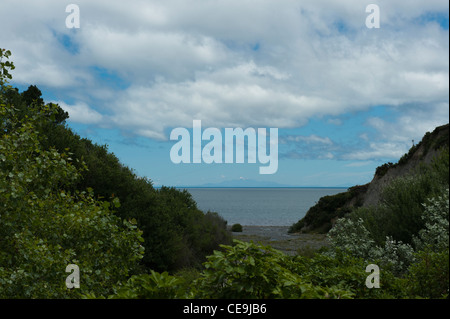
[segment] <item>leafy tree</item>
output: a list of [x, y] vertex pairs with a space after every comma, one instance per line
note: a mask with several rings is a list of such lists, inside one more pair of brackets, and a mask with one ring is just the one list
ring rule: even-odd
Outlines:
[[[112, 293], [111, 288], [126, 281], [129, 276], [139, 272], [139, 262], [143, 253], [141, 231], [137, 229], [135, 220], [123, 221], [112, 212], [111, 204], [119, 205], [118, 199], [112, 203], [95, 200], [91, 191], [71, 193], [66, 189], [80, 177], [80, 171], [72, 164], [71, 154], [67, 152], [61, 153], [54, 149], [44, 149], [41, 144], [42, 136], [40, 129], [56, 117], [58, 110], [51, 105], [33, 109], [29, 116], [21, 117], [13, 105], [4, 103], [3, 92], [0, 96], [0, 298], [55, 298], [80, 297], [82, 293], [93, 292], [100, 294]], [[67, 264], [77, 264], [80, 269], [81, 288], [69, 290], [65, 285], [65, 280], [68, 275], [65, 271]]]
[[44, 101], [41, 96], [42, 96], [42, 92], [35, 85], [31, 85], [27, 90], [22, 93], [23, 100], [27, 106], [30, 106], [34, 104], [39, 105], [43, 105]]
[[9, 82], [10, 79], [12, 79], [12, 74], [11, 76], [10, 71], [15, 69], [13, 62], [9, 61], [7, 61], [3, 62], [4, 59], [9, 60], [10, 55], [11, 57], [11, 52], [8, 50], [0, 48], [0, 86], [2, 90], [3, 91], [5, 84]]

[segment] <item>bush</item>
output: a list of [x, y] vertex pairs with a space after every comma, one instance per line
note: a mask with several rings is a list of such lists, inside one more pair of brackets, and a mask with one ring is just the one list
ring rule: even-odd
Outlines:
[[418, 237], [414, 237], [413, 241], [417, 250], [424, 250], [426, 249], [437, 252], [449, 249], [449, 190], [447, 187], [442, 195], [427, 201], [424, 205], [425, 211], [422, 217], [426, 226], [419, 232]]
[[426, 221], [422, 218], [425, 213], [424, 204], [428, 199], [442, 195], [442, 190], [448, 188], [448, 149], [442, 151], [439, 157], [435, 158], [433, 162], [428, 165], [421, 166], [410, 175], [401, 177], [395, 179], [382, 190], [381, 199], [381, 203], [374, 207], [361, 207], [353, 210], [347, 217], [356, 220], [360, 218], [363, 220], [363, 225], [377, 245], [381, 246], [384, 245], [386, 238], [389, 237], [396, 241], [402, 242], [406, 244], [413, 245], [413, 238], [417, 237], [420, 230], [424, 229]]
[[361, 218], [355, 220], [351, 218], [343, 218], [338, 220], [333, 228], [329, 231], [328, 236], [332, 247], [345, 251], [356, 257], [367, 259], [372, 254], [376, 247], [375, 243], [370, 234], [365, 227], [363, 219]]
[[363, 194], [367, 191], [368, 184], [364, 185], [360, 185], [349, 188], [348, 191], [332, 195], [321, 197], [316, 205], [312, 206], [301, 220], [291, 226], [288, 231], [289, 233], [300, 232], [308, 232], [327, 233], [332, 228], [333, 220], [336, 218], [341, 218], [347, 214], [352, 210], [350, 202], [354, 202], [356, 207], [359, 207], [362, 203], [361, 199]]
[[442, 186], [437, 184], [433, 176], [433, 174], [420, 174], [396, 179], [383, 190], [382, 199], [381, 210], [384, 210], [383, 214], [378, 214], [376, 224], [383, 225], [384, 230], [377, 233], [377, 241], [383, 240], [387, 236], [391, 236], [395, 239], [409, 244], [412, 243], [412, 238], [425, 226], [422, 217], [424, 210], [423, 204], [428, 197], [435, 196]]
[[197, 282], [198, 291], [194, 297], [199, 298], [225, 298], [229, 299], [240, 298], [256, 298], [260, 299], [271, 298], [348, 298], [353, 295], [349, 292], [338, 287], [324, 287], [313, 285], [302, 278], [300, 274], [296, 272], [292, 258], [273, 248], [252, 243], [247, 243], [235, 240], [235, 246], [222, 245], [223, 251], [215, 251], [213, 255], [208, 257], [208, 261], [204, 264], [205, 268]]
[[[403, 276], [409, 271], [409, 267], [416, 263], [418, 257], [422, 258], [424, 251], [434, 252], [438, 254], [444, 251], [448, 251], [449, 229], [449, 212], [448, 190], [447, 186], [440, 196], [430, 199], [423, 199], [427, 204], [421, 205], [424, 212], [419, 216], [423, 225], [421, 230], [417, 231], [413, 228], [409, 228], [410, 232], [415, 232], [409, 235], [412, 239], [412, 244], [404, 243], [390, 236], [386, 236], [383, 243], [374, 239], [380, 236], [380, 232], [386, 234], [386, 230], [398, 235], [397, 229], [403, 229], [398, 226], [394, 225], [392, 219], [396, 220], [386, 206], [365, 208], [360, 208], [342, 219], [338, 220], [334, 228], [328, 234], [332, 249], [337, 250], [344, 250], [354, 256], [362, 258], [369, 262], [375, 262], [390, 270], [394, 275]], [[404, 185], [407, 180], [403, 178], [397, 185]], [[392, 188], [393, 192], [399, 193], [398, 189]], [[405, 203], [406, 207], [412, 203]]]
[[145, 254], [142, 262], [147, 269], [172, 272], [185, 267], [199, 266], [212, 251], [218, 248], [220, 244], [227, 244], [231, 242], [231, 237], [226, 228], [226, 223], [219, 215], [212, 213], [204, 213], [198, 209], [196, 204], [189, 192], [176, 189], [172, 187], [163, 187], [155, 190], [150, 179], [137, 177], [131, 169], [120, 163], [119, 159], [104, 146], [97, 145], [87, 139], [82, 139], [68, 128], [60, 125], [47, 130], [44, 135], [48, 137], [44, 147], [54, 146], [60, 153], [68, 147], [73, 154], [71, 158], [86, 162], [87, 170], [83, 171], [81, 177], [73, 187], [72, 191], [92, 188], [98, 198], [120, 198], [121, 205], [116, 211], [117, 215], [123, 219], [136, 219], [138, 227], [143, 231]]
[[408, 292], [411, 296], [418, 296], [424, 298], [448, 298], [449, 294], [449, 250], [448, 249], [438, 252], [434, 252], [430, 250], [421, 251], [417, 255], [418, 261], [410, 267], [409, 273], [407, 278], [408, 282], [407, 288]]
[[243, 228], [241, 224], [234, 224], [233, 226], [232, 224], [231, 231], [234, 232], [242, 232], [243, 230]]
[[[160, 273], [151, 270], [150, 274], [137, 275], [130, 278], [127, 283], [118, 289], [116, 293], [107, 297], [110, 299], [172, 299], [187, 298], [191, 296], [186, 294], [185, 288], [182, 284], [182, 278], [170, 275], [166, 272]], [[95, 295], [87, 295], [88, 298], [95, 298]]]
[[[135, 221], [123, 221], [112, 212], [112, 204], [117, 207], [120, 203], [116, 200], [111, 203], [95, 200], [91, 191], [71, 193], [64, 189], [79, 177], [79, 172], [71, 163], [70, 154], [59, 154], [55, 149], [45, 150], [40, 146], [38, 126], [48, 120], [47, 115], [52, 112], [51, 106], [22, 121], [18, 120], [14, 108], [1, 105], [0, 112], [0, 278], [0, 298], [57, 298], [80, 297], [81, 293], [92, 292], [99, 294], [111, 293], [113, 287], [139, 271], [138, 265], [143, 253], [141, 233], [136, 227]], [[65, 280], [68, 275], [65, 271], [68, 264], [76, 264], [80, 270], [81, 288], [69, 290], [65, 285]], [[7, 121], [12, 121], [18, 125], [9, 126]]]
[[297, 255], [293, 259], [294, 271], [300, 275], [304, 281], [310, 282], [313, 286], [327, 287], [331, 287], [345, 291], [353, 298], [398, 298], [404, 296], [402, 290], [403, 280], [397, 278], [390, 272], [388, 268], [380, 267], [380, 289], [371, 289], [366, 286], [366, 279], [369, 274], [365, 271], [367, 266], [372, 263], [367, 261], [362, 258], [356, 257], [343, 250], [337, 249], [333, 249], [332, 253], [328, 250], [315, 254], [313, 258], [305, 258]]

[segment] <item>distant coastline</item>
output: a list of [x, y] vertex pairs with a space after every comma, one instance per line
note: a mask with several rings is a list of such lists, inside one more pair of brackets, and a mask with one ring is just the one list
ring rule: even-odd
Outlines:
[[[216, 182], [211, 182], [195, 185], [177, 185], [179, 186], [170, 185], [178, 189], [192, 188], [298, 188], [348, 188], [354, 185], [345, 185], [323, 186], [316, 185], [314, 186], [302, 186], [287, 184], [280, 183], [273, 181], [261, 180], [263, 181], [257, 180], [248, 179], [243, 177], [239, 179], [227, 180]], [[159, 185], [153, 187], [157, 188], [161, 188], [163, 186]]]
[[242, 188], [253, 189], [257, 188], [276, 189], [347, 189], [351, 187], [349, 186], [170, 186], [162, 185], [154, 186], [156, 185], [152, 186], [157, 189], [159, 189], [163, 187], [173, 187], [177, 189], [223, 189]]

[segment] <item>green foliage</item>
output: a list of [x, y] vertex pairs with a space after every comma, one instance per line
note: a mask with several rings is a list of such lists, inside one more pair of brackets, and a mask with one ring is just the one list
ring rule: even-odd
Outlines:
[[348, 215], [348, 218], [355, 220], [362, 219], [364, 226], [369, 232], [377, 245], [382, 245], [385, 241], [387, 237], [392, 237], [395, 241], [400, 241], [406, 244], [412, 244], [414, 236], [418, 235], [419, 231], [425, 227], [425, 221], [423, 218], [425, 208], [422, 204], [430, 198], [441, 195], [443, 189], [448, 188], [448, 150], [446, 150], [429, 165], [420, 167], [411, 175], [400, 177], [394, 180], [383, 189], [381, 196], [381, 204], [374, 207], [364, 207], [358, 208]]
[[162, 187], [161, 189], [151, 192], [145, 193], [138, 191], [133, 195], [133, 200], [128, 200], [123, 204], [119, 213], [123, 216], [135, 218], [138, 222], [139, 228], [143, 230], [146, 250], [143, 262], [148, 269], [175, 271], [184, 267], [200, 267], [206, 256], [219, 247], [219, 243], [227, 243], [230, 239], [229, 233], [226, 229], [226, 221], [216, 214], [209, 212], [205, 214], [198, 209], [190, 194], [186, 191], [179, 191], [174, 188]]
[[418, 233], [424, 226], [422, 215], [424, 210], [422, 204], [426, 198], [435, 194], [435, 190], [433, 190], [434, 184], [433, 180], [422, 175], [417, 176], [410, 176], [396, 179], [383, 190], [382, 199], [382, 203], [381, 210], [384, 210], [384, 213], [377, 215], [384, 220], [376, 222], [383, 225], [384, 231], [378, 233], [378, 239], [382, 236], [392, 236], [395, 240], [400, 240], [406, 243], [411, 243], [413, 235]]
[[9, 61], [8, 61], [3, 62], [4, 57], [7, 61], [8, 60], [12, 53], [8, 50], [0, 48], [0, 88], [3, 92], [3, 88], [6, 83], [8, 83], [8, 80], [12, 79], [12, 74], [11, 76], [10, 71], [15, 69], [13, 62]]
[[117, 293], [109, 296], [110, 299], [173, 299], [185, 298], [190, 297], [185, 294], [184, 288], [182, 285], [183, 280], [182, 278], [170, 275], [167, 272], [159, 273], [152, 270], [150, 274], [145, 274], [133, 276], [128, 280], [126, 284], [117, 290]]
[[425, 210], [422, 217], [426, 226], [419, 231], [418, 236], [413, 239], [413, 241], [417, 250], [430, 250], [436, 252], [450, 249], [449, 248], [449, 189], [447, 188], [442, 195], [431, 199], [426, 203], [424, 205]]
[[[49, 120], [48, 115], [54, 111], [49, 105], [42, 111], [21, 120], [17, 118], [13, 107], [2, 104], [0, 110], [0, 203], [0, 298], [56, 298], [79, 297], [82, 292], [94, 292], [100, 294], [111, 292], [112, 287], [125, 280], [138, 270], [138, 264], [143, 252], [141, 233], [136, 227], [135, 221], [123, 221], [110, 210], [111, 203], [98, 201], [93, 198], [93, 194], [84, 192], [70, 193], [64, 188], [74, 183], [79, 176], [79, 172], [71, 163], [70, 154], [60, 154], [55, 149], [43, 150], [39, 141], [40, 125]], [[69, 263], [79, 265], [82, 289], [69, 290], [65, 285], [66, 267]], [[18, 124], [13, 126], [7, 125], [11, 122]]]
[[350, 298], [352, 294], [338, 287], [329, 287], [314, 285], [302, 278], [301, 274], [295, 272], [295, 265], [290, 257], [268, 246], [264, 246], [252, 243], [247, 243], [235, 240], [235, 246], [222, 245], [223, 251], [215, 251], [205, 264], [205, 268], [198, 282], [197, 298]]
[[233, 224], [231, 228], [231, 231], [234, 232], [242, 232], [243, 230], [243, 228], [241, 224]]
[[145, 253], [142, 262], [146, 268], [161, 271], [173, 271], [185, 267], [200, 266], [207, 256], [222, 243], [227, 244], [232, 238], [226, 228], [226, 222], [218, 214], [209, 212], [205, 214], [198, 209], [195, 202], [187, 191], [183, 191], [168, 187], [154, 189], [150, 180], [136, 176], [132, 170], [122, 164], [114, 154], [109, 152], [106, 145], [101, 146], [93, 143], [89, 140], [80, 138], [69, 129], [60, 124], [46, 131], [47, 140], [43, 142], [47, 148], [54, 146], [58, 151], [63, 151], [68, 148], [72, 154], [72, 159], [85, 162], [87, 169], [82, 172], [82, 176], [72, 188], [73, 191], [85, 189], [89, 187], [93, 189], [97, 197], [106, 199], [119, 198], [122, 205], [117, 209], [117, 215], [124, 219], [136, 219], [138, 227], [143, 231]]
[[409, 284], [407, 287], [410, 294], [428, 298], [448, 298], [449, 292], [449, 189], [447, 188], [440, 196], [430, 199], [424, 204], [425, 210], [423, 217], [425, 222], [425, 226], [414, 240], [415, 246], [418, 252], [416, 254], [416, 262], [409, 268], [408, 280]]
[[[166, 273], [158, 273], [151, 271], [151, 274], [134, 276], [124, 285], [117, 288], [115, 293], [107, 298], [158, 298], [235, 299], [298, 298], [312, 299], [335, 298], [401, 298], [416, 297], [409, 280], [397, 277], [385, 267], [381, 269], [380, 289], [370, 289], [365, 285], [368, 274], [365, 270], [368, 263], [364, 259], [355, 257], [342, 250], [336, 250], [333, 255], [324, 253], [319, 253], [310, 258], [299, 256], [288, 256], [270, 247], [252, 243], [246, 243], [235, 240], [233, 246], [222, 245], [222, 251], [215, 251], [213, 255], [209, 256], [202, 271], [194, 271], [180, 272], [173, 276]], [[97, 297], [90, 294], [90, 298]]]
[[[410, 175], [397, 178], [384, 188], [380, 205], [373, 207], [362, 207], [355, 210], [338, 221], [328, 235], [333, 249], [343, 249], [349, 254], [362, 258], [368, 262], [376, 262], [397, 276], [409, 276], [414, 289], [404, 288], [413, 294], [419, 294], [423, 297], [429, 297], [433, 295], [428, 292], [422, 293], [423, 289], [417, 287], [425, 284], [423, 280], [425, 270], [431, 273], [439, 272], [445, 274], [437, 264], [432, 262], [433, 258], [437, 258], [441, 261], [446, 258], [442, 252], [448, 251], [449, 231], [448, 172], [448, 149], [443, 149], [438, 157], [433, 160], [430, 164], [421, 166]], [[434, 285], [433, 291], [442, 291], [440, 287]], [[448, 271], [447, 281], [441, 284], [448, 287]]]
[[[413, 245], [398, 241], [388, 235], [384, 242], [380, 243], [373, 239], [377, 234], [388, 226], [390, 216], [383, 215], [387, 212], [384, 206], [380, 209], [372, 208], [359, 210], [338, 221], [335, 226], [329, 233], [332, 250], [332, 256], [338, 251], [344, 250], [348, 255], [360, 257], [368, 263], [375, 263], [381, 266], [391, 274], [395, 276], [394, 280], [399, 284], [400, 296], [430, 298], [439, 298], [448, 296], [448, 287], [449, 283], [448, 272], [449, 228], [449, 193], [447, 185], [441, 195], [428, 199], [424, 199], [424, 210], [419, 217], [423, 220], [423, 227], [418, 231], [410, 228]], [[371, 232], [365, 227], [370, 227]]]
[[405, 272], [410, 264], [414, 261], [414, 250], [410, 245], [395, 241], [390, 237], [386, 237], [384, 243], [378, 244], [373, 240], [370, 232], [365, 228], [363, 218], [355, 219], [346, 217], [338, 221], [333, 229], [329, 232], [328, 236], [330, 240], [331, 245], [336, 249], [345, 251], [351, 255], [363, 259], [369, 263], [375, 262], [389, 269], [396, 274], [401, 274]]
[[389, 169], [390, 169], [396, 166], [396, 164], [391, 163], [393, 162], [388, 162], [376, 168], [375, 175], [379, 177], [381, 177], [385, 175]]
[[449, 248], [436, 252], [426, 249], [417, 253], [417, 262], [411, 266], [408, 275], [406, 289], [409, 295], [435, 299], [438, 298], [448, 298], [449, 294]]
[[301, 274], [302, 278], [316, 286], [329, 287], [334, 287], [348, 292], [352, 298], [398, 298], [403, 296], [401, 286], [403, 281], [397, 278], [386, 268], [381, 269], [380, 289], [369, 289], [365, 283], [366, 279], [369, 274], [365, 270], [367, 266], [371, 262], [355, 256], [342, 249], [336, 248], [333, 252], [327, 251], [315, 254], [313, 258], [306, 258], [299, 256], [293, 258], [296, 273]]
[[373, 250], [375, 249], [375, 242], [372, 238], [370, 233], [364, 225], [364, 222], [362, 218], [355, 219], [353, 218], [343, 218], [338, 220], [335, 226], [329, 231], [328, 236], [331, 245], [336, 248], [349, 252], [353, 256], [361, 258], [368, 258]]
[[304, 228], [307, 228], [306, 232], [316, 231], [314, 232], [324, 233], [328, 232], [332, 226], [332, 220], [336, 218], [340, 218], [350, 212], [349, 201], [360, 196], [361, 193], [365, 191], [367, 185], [363, 185], [361, 186], [356, 186], [351, 188], [347, 191], [334, 195], [325, 196], [319, 199], [318, 203], [310, 208], [303, 219], [292, 225], [289, 230], [290, 233], [304, 231]]

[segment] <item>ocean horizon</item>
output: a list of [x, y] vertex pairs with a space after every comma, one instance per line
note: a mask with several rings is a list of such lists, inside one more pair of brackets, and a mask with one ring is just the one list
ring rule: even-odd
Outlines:
[[185, 189], [190, 193], [197, 204], [198, 208], [206, 213], [207, 211], [216, 212], [226, 220], [229, 226], [238, 223], [245, 226], [290, 226], [299, 220], [304, 217], [309, 208], [315, 205], [321, 197], [335, 194], [347, 191], [348, 187], [175, 187], [179, 189]]

